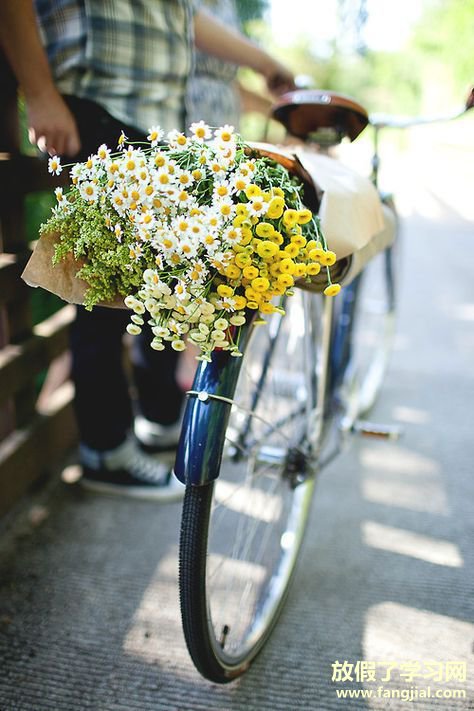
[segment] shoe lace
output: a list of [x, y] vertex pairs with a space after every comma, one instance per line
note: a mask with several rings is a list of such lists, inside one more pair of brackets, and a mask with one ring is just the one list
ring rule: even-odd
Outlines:
[[166, 484], [169, 478], [170, 469], [165, 464], [158, 462], [151, 457], [141, 452], [137, 446], [131, 446], [127, 451], [123, 461], [123, 466], [134, 476], [138, 479], [149, 482], [159, 484]]

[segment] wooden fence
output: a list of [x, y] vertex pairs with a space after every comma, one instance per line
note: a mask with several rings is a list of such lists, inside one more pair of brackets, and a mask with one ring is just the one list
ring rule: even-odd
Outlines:
[[57, 183], [48, 176], [45, 160], [21, 154], [16, 84], [4, 58], [0, 55], [0, 516], [6, 512], [35, 482], [56, 467], [76, 441], [77, 436], [72, 407], [73, 390], [70, 381], [64, 382], [39, 404], [38, 397], [38, 375], [48, 369], [52, 362], [67, 351], [69, 326], [74, 315], [73, 306], [65, 306], [41, 323], [33, 325], [31, 309], [31, 289], [23, 283], [20, 276], [31, 250], [25, 231], [25, 196], [30, 193], [53, 188]]

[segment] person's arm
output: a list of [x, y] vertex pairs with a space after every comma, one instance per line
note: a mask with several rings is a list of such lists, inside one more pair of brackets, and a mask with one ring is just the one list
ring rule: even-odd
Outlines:
[[55, 86], [46, 55], [41, 43], [32, 0], [0, 0], [0, 41], [10, 64], [24, 94], [28, 116], [29, 138], [32, 143], [36, 143], [41, 150], [47, 152], [51, 155], [58, 154], [73, 156], [80, 150], [80, 141], [75, 120]]
[[225, 61], [242, 66], [246, 66], [263, 75], [266, 81], [268, 89], [273, 93], [280, 94], [295, 88], [293, 73], [259, 47], [239, 33], [227, 27], [201, 7], [194, 16], [195, 45], [199, 50], [217, 57]]
[[267, 118], [270, 114], [273, 103], [270, 99], [263, 95], [250, 90], [245, 87], [238, 81], [236, 83], [240, 97], [242, 109], [244, 113], [249, 112], [256, 112], [261, 114]]

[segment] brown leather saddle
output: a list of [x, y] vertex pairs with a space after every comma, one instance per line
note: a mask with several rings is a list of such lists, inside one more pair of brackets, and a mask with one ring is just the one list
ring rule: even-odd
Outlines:
[[339, 141], [346, 137], [353, 141], [369, 123], [369, 118], [366, 110], [352, 98], [334, 92], [323, 90], [295, 90], [282, 95], [274, 106], [272, 113], [273, 118], [282, 123], [290, 134], [304, 140], [311, 139], [312, 135], [317, 141], [317, 136], [323, 130], [332, 130], [337, 136]]

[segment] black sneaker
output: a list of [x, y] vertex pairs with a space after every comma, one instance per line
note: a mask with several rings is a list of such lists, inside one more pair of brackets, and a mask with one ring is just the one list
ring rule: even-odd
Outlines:
[[181, 500], [184, 495], [185, 487], [175, 476], [169, 466], [142, 452], [133, 439], [128, 439], [125, 443], [113, 450], [102, 452], [84, 446], [80, 446], [80, 453], [83, 466], [83, 473], [80, 483], [86, 489], [100, 493], [120, 495], [134, 498], [169, 502]]

